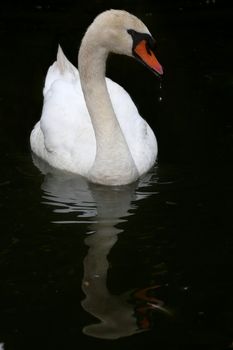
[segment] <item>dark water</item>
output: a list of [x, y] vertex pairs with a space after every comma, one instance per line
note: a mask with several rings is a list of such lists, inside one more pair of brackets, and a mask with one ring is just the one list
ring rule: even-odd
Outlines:
[[3, 349], [78, 349], [80, 345], [115, 349], [145, 346], [211, 344], [213, 348], [223, 349], [231, 346], [233, 339], [232, 277], [233, 227], [233, 186], [232, 182], [233, 138], [232, 103], [233, 98], [232, 43], [232, 7], [226, 2], [200, 1], [198, 5], [191, 1], [166, 2], [156, 5], [152, 2], [118, 2], [122, 7], [132, 11], [146, 23], [158, 41], [158, 55], [166, 73], [162, 86], [154, 76], [142, 66], [124, 57], [112, 57], [108, 66], [108, 75], [125, 87], [131, 94], [143, 116], [147, 119], [157, 136], [159, 145], [158, 164], [147, 176], [134, 185], [114, 189], [91, 185], [79, 178], [68, 177], [54, 172], [44, 176], [45, 164], [38, 164], [42, 174], [33, 163], [29, 146], [30, 131], [40, 116], [42, 104], [42, 88], [47, 68], [54, 61], [58, 42], [75, 65], [78, 44], [87, 26], [96, 14], [106, 6], [104, 1], [75, 5], [71, 2], [53, 1], [13, 7], [1, 5], [0, 26], [0, 115], [1, 121], [0, 138], [1, 172], [0, 181], [1, 203], [0, 266], [0, 342]]

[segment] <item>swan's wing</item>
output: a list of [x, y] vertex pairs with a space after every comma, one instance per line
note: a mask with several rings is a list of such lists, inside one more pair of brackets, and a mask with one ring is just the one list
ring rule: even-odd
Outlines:
[[[86, 172], [93, 163], [95, 155], [95, 142], [94, 133], [81, 88], [78, 70], [67, 60], [61, 49], [59, 49], [57, 59], [49, 69], [46, 78], [43, 92], [44, 96], [44, 101], [41, 119], [35, 128], [34, 133], [31, 137], [31, 143], [33, 151], [39, 156], [46, 160], [51, 165], [57, 168], [64, 169], [75, 172], [78, 168], [81, 175], [85, 175]], [[37, 139], [40, 134], [40, 140]]]
[[151, 128], [148, 124], [140, 115], [136, 106], [132, 100], [130, 96], [123, 87], [109, 79], [107, 79], [107, 84], [108, 88], [111, 98], [114, 110], [134, 160], [140, 175], [147, 171], [154, 163], [157, 155], [157, 142], [154, 134]]

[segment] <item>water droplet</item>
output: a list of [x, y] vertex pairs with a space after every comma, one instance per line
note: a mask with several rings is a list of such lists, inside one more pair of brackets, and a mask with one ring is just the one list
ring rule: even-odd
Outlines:
[[95, 231], [88, 231], [84, 234], [89, 235], [91, 235], [95, 233]]

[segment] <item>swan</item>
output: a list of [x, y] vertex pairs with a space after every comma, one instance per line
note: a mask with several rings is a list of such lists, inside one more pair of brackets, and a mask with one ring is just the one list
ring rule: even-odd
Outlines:
[[53, 167], [65, 171], [81, 175], [91, 182], [110, 186], [131, 184], [144, 174], [154, 165], [157, 155], [157, 141], [152, 129], [140, 115], [129, 94], [120, 85], [105, 77], [106, 61], [109, 53], [123, 54], [137, 59], [149, 68], [158, 76], [162, 76], [163, 70], [155, 55], [155, 42], [148, 29], [142, 21], [135, 16], [123, 10], [108, 10], [99, 14], [87, 30], [82, 40], [78, 56], [78, 69], [66, 58], [60, 46], [58, 48], [57, 59], [49, 68], [46, 77], [43, 92], [44, 100], [41, 118], [34, 127], [30, 136], [30, 143], [32, 152]]

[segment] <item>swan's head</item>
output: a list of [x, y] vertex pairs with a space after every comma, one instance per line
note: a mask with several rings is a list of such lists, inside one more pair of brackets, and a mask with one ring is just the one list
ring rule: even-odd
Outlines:
[[148, 29], [142, 21], [135, 16], [123, 10], [108, 10], [97, 16], [92, 24], [87, 31], [89, 38], [92, 37], [93, 44], [103, 48], [106, 52], [110, 52], [127, 55], [135, 58], [144, 64], [160, 77], [163, 73], [163, 70], [155, 55], [155, 41]]

